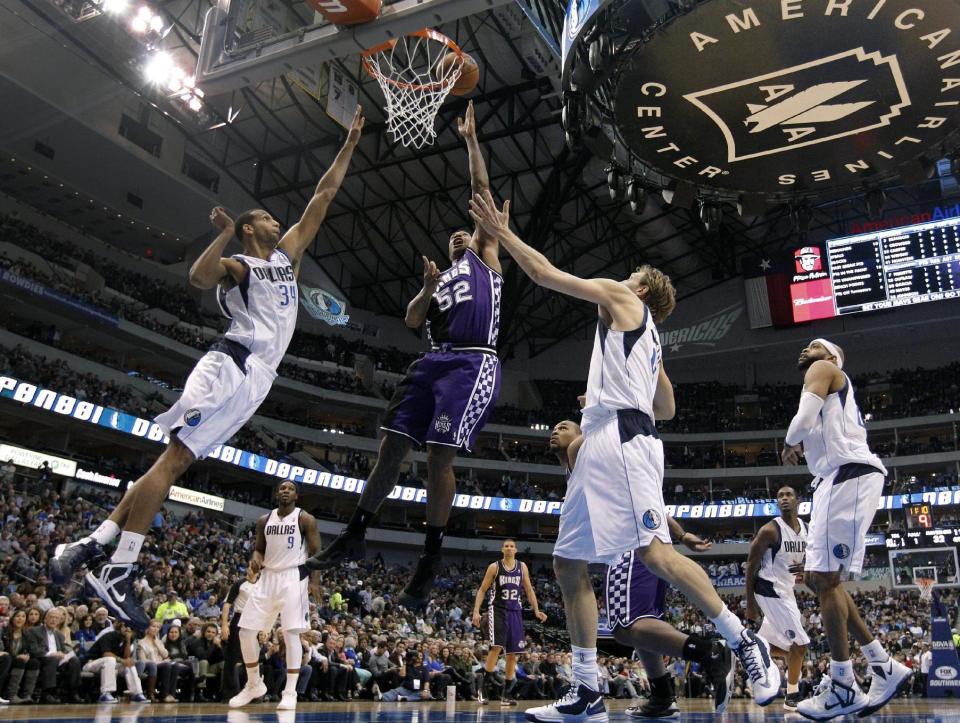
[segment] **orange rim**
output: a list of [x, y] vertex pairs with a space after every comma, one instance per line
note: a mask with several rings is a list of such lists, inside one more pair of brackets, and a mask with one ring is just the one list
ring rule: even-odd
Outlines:
[[[380, 74], [370, 60], [370, 57], [379, 53], [393, 49], [398, 42], [399, 38], [394, 38], [366, 50], [361, 53], [363, 68], [370, 76], [378, 80], [382, 80], [398, 88], [407, 89], [433, 90], [442, 86], [442, 82], [437, 82], [428, 84], [408, 83], [391, 79]], [[407, 36], [420, 37], [439, 42], [447, 46], [460, 59], [462, 67], [464, 54], [458, 45], [451, 39], [439, 32], [429, 28], [426, 28], [406, 34]]]

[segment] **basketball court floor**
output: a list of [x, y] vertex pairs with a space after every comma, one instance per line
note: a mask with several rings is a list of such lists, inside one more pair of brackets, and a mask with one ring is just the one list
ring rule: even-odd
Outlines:
[[[457, 723], [522, 723], [524, 705], [503, 711], [497, 706], [479, 706], [474, 703], [461, 703], [449, 708], [442, 702], [425, 704], [405, 703], [301, 704], [297, 711], [277, 712], [274, 704], [254, 705], [239, 711], [212, 704], [169, 705], [53, 706], [11, 707], [0, 710], [0, 720], [59, 721], [73, 723], [138, 723], [159, 723], [167, 721], [206, 723], [225, 721], [229, 723], [439, 723], [446, 721]], [[794, 713], [785, 713], [778, 703], [764, 709], [753, 705], [748, 701], [733, 701], [728, 712], [721, 715], [713, 714], [707, 700], [681, 701], [682, 720], [692, 723], [721, 720], [725, 723], [799, 723], [805, 719]], [[871, 719], [888, 723], [921, 723], [960, 722], [960, 702], [949, 699], [896, 700]], [[608, 701], [611, 722], [633, 720], [624, 714], [628, 701]], [[531, 700], [529, 707], [539, 704]]]

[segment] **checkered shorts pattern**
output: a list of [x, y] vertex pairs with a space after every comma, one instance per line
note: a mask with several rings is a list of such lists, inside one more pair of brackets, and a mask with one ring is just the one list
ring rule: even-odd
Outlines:
[[613, 564], [608, 567], [606, 582], [606, 601], [608, 621], [611, 628], [628, 621], [629, 611], [630, 574], [633, 563], [634, 552], [630, 551], [625, 553]]
[[492, 283], [494, 301], [492, 311], [491, 332], [489, 342], [491, 346], [496, 346], [500, 327], [500, 321], [502, 286], [503, 280], [498, 274], [492, 273], [490, 275]]
[[606, 579], [606, 601], [608, 622], [610, 629], [627, 628], [640, 618], [663, 618], [666, 583], [656, 577], [645, 567], [635, 551], [631, 550], [622, 554], [617, 560], [608, 567]]
[[460, 445], [469, 440], [478, 424], [485, 417], [484, 413], [492, 402], [496, 391], [498, 360], [496, 356], [485, 354], [481, 365], [481, 369], [471, 394], [470, 401], [462, 417], [455, 442]]

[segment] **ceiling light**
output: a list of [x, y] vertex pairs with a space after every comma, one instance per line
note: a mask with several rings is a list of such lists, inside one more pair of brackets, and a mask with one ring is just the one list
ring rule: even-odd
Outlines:
[[199, 98], [194, 97], [189, 100], [188, 106], [190, 109], [196, 112], [200, 111], [202, 107], [202, 103]]
[[148, 61], [144, 70], [146, 80], [151, 83], [160, 84], [167, 82], [174, 67], [172, 58], [168, 53], [162, 52], [156, 52]]
[[131, 27], [132, 31], [136, 33], [141, 34], [146, 32], [148, 28], [148, 24], [146, 20], [141, 17], [137, 16], [131, 22]]
[[120, 14], [126, 11], [129, 4], [129, 0], [102, 0], [101, 7], [104, 12], [111, 14]]
[[149, 22], [149, 26], [154, 32], [159, 33], [163, 30], [163, 19], [158, 15], [154, 15]]

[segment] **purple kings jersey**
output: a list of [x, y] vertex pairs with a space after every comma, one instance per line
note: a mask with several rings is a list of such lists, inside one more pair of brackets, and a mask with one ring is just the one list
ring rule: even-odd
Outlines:
[[485, 264], [473, 249], [467, 249], [463, 256], [448, 269], [440, 274], [439, 285], [431, 300], [426, 322], [427, 338], [433, 348], [446, 343], [457, 346], [495, 349], [499, 332], [502, 277]]
[[514, 568], [510, 570], [505, 567], [501, 559], [497, 564], [497, 573], [494, 584], [490, 589], [488, 601], [492, 607], [508, 611], [522, 611], [520, 595], [522, 580], [522, 569], [519, 561], [515, 560]]

